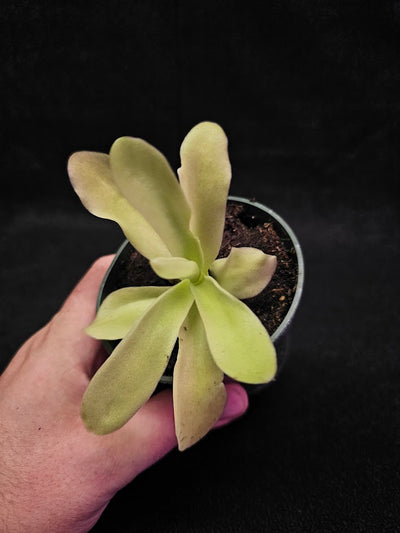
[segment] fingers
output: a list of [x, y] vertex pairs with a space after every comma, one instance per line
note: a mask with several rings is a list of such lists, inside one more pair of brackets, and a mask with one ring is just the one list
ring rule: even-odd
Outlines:
[[112, 491], [116, 492], [128, 483], [140, 473], [163, 457], [177, 445], [177, 440], [175, 434], [172, 395], [172, 389], [167, 389], [152, 397], [134, 416], [131, 420], [116, 432], [106, 436], [113, 440], [112, 444], [113, 456], [118, 463], [113, 469], [114, 477]]
[[131, 429], [136, 433], [140, 430], [140, 438], [142, 442], [142, 466], [145, 468], [162, 457], [177, 445], [177, 441], [175, 433], [172, 392], [170, 388], [153, 396], [138, 412], [132, 420], [133, 424]]
[[227, 401], [223, 412], [220, 418], [214, 427], [216, 428], [227, 424], [231, 422], [245, 413], [248, 407], [248, 396], [246, 390], [238, 383], [231, 383], [226, 385], [227, 395]]
[[[118, 433], [119, 442], [120, 458], [124, 457], [125, 464], [119, 470], [122, 477], [119, 481], [121, 487], [142, 471], [163, 457], [177, 445], [177, 441], [175, 433], [173, 408], [172, 391], [168, 389], [152, 397], [124, 427]], [[215, 427], [226, 425], [244, 414], [248, 406], [248, 398], [245, 389], [238, 383], [227, 384], [227, 402], [224, 412]]]

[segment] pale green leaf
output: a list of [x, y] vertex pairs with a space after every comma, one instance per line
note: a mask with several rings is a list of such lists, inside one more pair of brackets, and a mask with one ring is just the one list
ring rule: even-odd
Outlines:
[[228, 257], [216, 260], [211, 266], [210, 272], [213, 276], [223, 288], [238, 298], [242, 299], [254, 297], [262, 291], [267, 285], [271, 279], [276, 269], [277, 260], [275, 256], [269, 255], [256, 248], [246, 247], [237, 248], [233, 247]]
[[154, 229], [166, 245], [173, 256], [178, 256], [200, 261], [199, 243], [189, 231], [190, 209], [177, 179], [165, 157], [154, 147], [142, 139], [130, 137], [121, 137], [115, 141], [110, 150], [110, 163], [113, 177], [118, 187], [127, 199], [142, 215]]
[[168, 257], [162, 258], [155, 258], [150, 261], [150, 265], [159, 277], [170, 280], [177, 279], [183, 279], [187, 278], [195, 282], [199, 278], [200, 272], [199, 267], [196, 262], [184, 258], [176, 257]]
[[269, 382], [275, 375], [277, 366], [275, 349], [269, 335], [256, 315], [242, 302], [220, 287], [214, 279], [208, 276], [199, 284], [191, 286], [197, 306], [205, 327], [209, 348], [216, 363], [229, 377], [242, 382], [255, 384]]
[[86, 208], [93, 214], [101, 218], [109, 219], [118, 223], [127, 238], [140, 253], [148, 258], [171, 255], [169, 251], [156, 232], [138, 211], [132, 207], [117, 187], [112, 177], [108, 154], [82, 151], [71, 155], [68, 162], [68, 171], [72, 186]]
[[228, 143], [226, 135], [219, 125], [211, 122], [202, 122], [194, 127], [186, 136], [182, 144], [180, 153], [181, 157], [181, 167], [178, 172], [181, 185], [192, 212], [190, 223], [190, 229], [199, 238], [204, 255], [205, 264], [207, 268], [218, 254], [221, 244], [225, 219], [226, 205], [231, 176], [231, 169], [227, 147]]
[[142, 287], [128, 287], [119, 289], [111, 293], [105, 298], [97, 312], [95, 320], [84, 330], [91, 336], [98, 339], [107, 339], [111, 340], [122, 339], [155, 301], [162, 294], [170, 288], [163, 286], [146, 286]]
[[193, 296], [189, 288], [190, 283], [187, 279], [165, 291], [148, 310], [136, 326], [132, 328], [93, 377], [83, 397], [81, 413], [86, 427], [97, 435], [109, 433], [123, 426], [149, 398], [155, 389], [166, 367], [181, 326], [193, 302]]
[[224, 408], [227, 396], [223, 380], [224, 374], [216, 365], [210, 352], [202, 321], [198, 312], [196, 305], [193, 305], [179, 333], [179, 348], [177, 360], [174, 370], [173, 385], [174, 412], [176, 433], [178, 440], [179, 449], [183, 450], [194, 444], [208, 432], [219, 418]]

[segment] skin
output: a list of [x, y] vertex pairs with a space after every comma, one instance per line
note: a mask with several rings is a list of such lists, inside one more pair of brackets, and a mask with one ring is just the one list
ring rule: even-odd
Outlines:
[[[14, 357], [0, 378], [0, 531], [15, 532], [86, 532], [92, 528], [113, 496], [141, 472], [161, 458], [176, 446], [171, 390], [164, 391], [152, 397], [124, 427], [109, 435], [97, 436], [87, 431], [80, 418], [81, 399], [91, 377], [104, 359], [105, 355], [100, 342], [87, 336], [83, 330], [94, 318], [96, 297], [100, 283], [113, 257], [105, 256], [96, 261], [72, 292], [60, 310], [47, 325], [27, 340]], [[244, 413], [248, 404], [246, 392], [239, 384], [227, 384], [228, 400], [223, 414], [216, 426], [224, 425]]]

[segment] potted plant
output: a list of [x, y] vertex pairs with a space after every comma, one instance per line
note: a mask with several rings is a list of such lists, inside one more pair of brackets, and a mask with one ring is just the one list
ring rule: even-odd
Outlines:
[[[244, 301], [251, 302], [263, 291], [273, 277], [277, 264], [277, 256], [252, 246], [225, 242], [225, 254], [220, 251], [225, 239], [228, 190], [231, 178], [226, 136], [220, 125], [203, 121], [188, 133], [181, 146], [181, 166], [178, 172], [179, 182], [163, 154], [140, 138], [122, 137], [114, 142], [109, 153], [78, 152], [69, 157], [68, 170], [72, 185], [86, 208], [95, 215], [117, 221], [133, 248], [124, 246], [119, 255], [135, 252], [148, 281], [142, 285], [121, 286], [107, 295], [104, 290], [111, 271], [106, 276], [95, 321], [87, 328], [87, 333], [95, 338], [119, 341], [108, 358], [91, 380], [82, 401], [82, 418], [87, 428], [98, 434], [110, 433], [125, 424], [155, 391], [167, 368], [176, 344], [172, 378], [175, 424], [179, 449], [183, 450], [205, 435], [222, 413], [226, 400], [225, 377], [255, 386], [274, 380], [278, 367], [276, 350], [273, 340], [279, 341], [292, 317], [301, 293], [303, 270], [301, 251], [293, 234], [284, 222], [275, 218], [295, 249], [295, 276], [301, 276], [301, 284], [295, 282], [289, 292], [291, 300], [285, 319], [270, 336], [263, 323]], [[273, 212], [252, 201], [246, 205], [274, 219]], [[233, 198], [228, 205], [246, 204], [243, 199]], [[248, 215], [253, 222], [256, 215]]]

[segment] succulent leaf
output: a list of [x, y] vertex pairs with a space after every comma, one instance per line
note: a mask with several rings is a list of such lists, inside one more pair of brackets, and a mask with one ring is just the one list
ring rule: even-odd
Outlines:
[[249, 307], [222, 288], [212, 277], [208, 276], [198, 285], [191, 285], [197, 306], [204, 325], [209, 347], [217, 366], [233, 379], [247, 383], [265, 383], [273, 379], [277, 368], [275, 348], [266, 330], [256, 315], [251, 311]]
[[267, 285], [270, 281], [276, 269], [277, 260], [275, 256], [269, 255], [256, 248], [246, 247], [237, 248], [233, 246], [228, 257], [215, 260], [211, 266], [210, 272], [222, 287], [233, 295], [240, 299], [250, 298], [255, 296], [261, 292]]
[[144, 287], [128, 287], [119, 289], [111, 293], [105, 298], [97, 312], [95, 320], [84, 330], [91, 336], [98, 339], [107, 339], [111, 340], [122, 339], [155, 301], [162, 294], [170, 287], [154, 286], [146, 286]]
[[101, 218], [109, 219], [118, 223], [127, 238], [140, 253], [148, 258], [171, 255], [169, 250], [151, 226], [136, 209], [132, 207], [117, 187], [112, 177], [109, 158], [107, 154], [93, 152], [81, 151], [71, 155], [68, 162], [68, 172], [72, 186], [86, 208], [93, 214]]
[[171, 280], [176, 279], [183, 279], [187, 278], [191, 280], [195, 281], [199, 278], [200, 272], [198, 264], [194, 261], [179, 257], [161, 257], [159, 258], [155, 258], [150, 261], [150, 265], [158, 276], [162, 278]]
[[219, 418], [224, 408], [227, 396], [223, 380], [224, 374], [216, 365], [210, 352], [203, 324], [195, 304], [193, 305], [181, 328], [179, 335], [179, 348], [177, 360], [174, 368], [173, 389], [173, 397], [176, 433], [180, 450], [184, 450], [195, 443], [207, 433]]
[[106, 434], [116, 430], [126, 423], [149, 398], [155, 389], [162, 374], [166, 367], [181, 326], [193, 302], [193, 296], [189, 288], [190, 282], [185, 280], [167, 289], [148, 310], [137, 324], [128, 333], [93, 377], [83, 397], [81, 415], [87, 429], [97, 434]]
[[172, 255], [200, 261], [201, 255], [198, 242], [189, 230], [190, 214], [190, 209], [177, 179], [165, 157], [154, 147], [142, 139], [130, 137], [121, 137], [114, 142], [110, 151], [110, 163], [113, 177], [118, 187], [129, 202], [146, 219], [163, 241]]
[[221, 244], [225, 220], [226, 205], [231, 176], [231, 169], [227, 147], [228, 143], [226, 135], [220, 126], [211, 122], [202, 122], [194, 127], [186, 136], [181, 146], [181, 167], [178, 171], [181, 186], [191, 210], [190, 230], [198, 237], [200, 241], [204, 256], [205, 266], [208, 267], [218, 254]]

